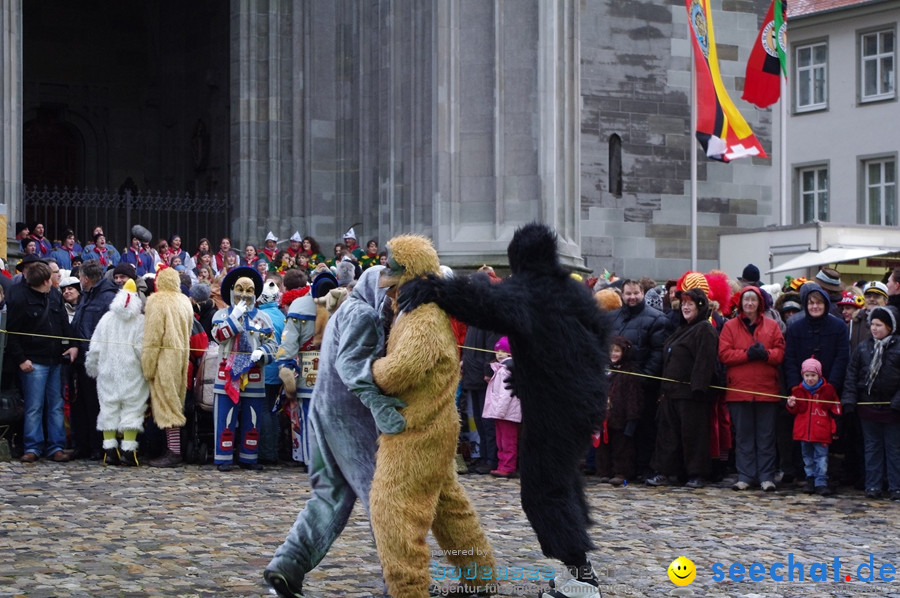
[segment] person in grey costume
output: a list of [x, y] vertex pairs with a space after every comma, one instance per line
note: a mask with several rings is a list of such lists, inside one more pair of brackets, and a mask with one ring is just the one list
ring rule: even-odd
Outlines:
[[383, 266], [374, 266], [364, 272], [348, 298], [329, 319], [321, 345], [320, 364], [311, 400], [310, 417], [315, 439], [309, 473], [312, 495], [264, 572], [265, 581], [282, 597], [302, 596], [303, 577], [320, 562], [345, 527], [357, 498], [361, 500], [367, 515], [369, 511], [369, 492], [375, 468], [378, 433], [393, 434], [401, 432], [407, 424], [396, 407], [406, 407], [399, 399], [382, 395], [372, 379], [371, 364], [384, 354], [387, 332], [393, 313], [386, 298], [386, 289], [377, 288]]

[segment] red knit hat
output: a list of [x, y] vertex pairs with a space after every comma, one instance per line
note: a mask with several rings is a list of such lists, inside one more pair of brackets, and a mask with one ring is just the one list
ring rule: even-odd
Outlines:
[[816, 373], [820, 377], [822, 377], [822, 366], [820, 362], [813, 357], [811, 357], [804, 361], [801, 366], [801, 373], [812, 372]]

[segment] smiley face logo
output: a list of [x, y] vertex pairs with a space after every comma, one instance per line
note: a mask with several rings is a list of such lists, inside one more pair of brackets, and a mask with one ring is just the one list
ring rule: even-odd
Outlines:
[[673, 584], [680, 586], [686, 586], [692, 583], [695, 579], [697, 570], [693, 562], [684, 556], [680, 556], [672, 561], [667, 569], [668, 575]]

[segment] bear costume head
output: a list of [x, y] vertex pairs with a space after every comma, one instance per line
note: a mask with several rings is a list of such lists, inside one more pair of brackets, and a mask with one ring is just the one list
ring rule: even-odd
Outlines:
[[382, 273], [379, 283], [379, 288], [386, 288], [396, 285], [401, 286], [410, 280], [416, 279], [429, 274], [440, 275], [440, 264], [437, 252], [434, 248], [430, 239], [421, 235], [408, 234], [395, 237], [387, 242], [388, 254], [388, 266]]

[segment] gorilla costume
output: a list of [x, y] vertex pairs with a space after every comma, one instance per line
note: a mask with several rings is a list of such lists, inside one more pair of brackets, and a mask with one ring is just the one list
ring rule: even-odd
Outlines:
[[594, 547], [586, 532], [590, 521], [579, 464], [588, 449], [592, 431], [601, 425], [606, 379], [604, 371], [608, 364], [607, 323], [587, 288], [575, 281], [559, 262], [555, 234], [547, 225], [532, 223], [517, 229], [507, 250], [512, 276], [497, 285], [474, 278], [440, 279], [434, 276], [407, 282], [401, 291], [400, 306], [407, 311], [422, 303], [435, 302], [450, 315], [472, 325], [508, 336], [514, 363], [512, 386], [521, 403], [523, 418], [520, 452], [521, 504], [545, 555], [563, 561], [572, 577], [558, 576], [542, 595], [547, 598], [599, 595], [598, 582], [585, 554]]

